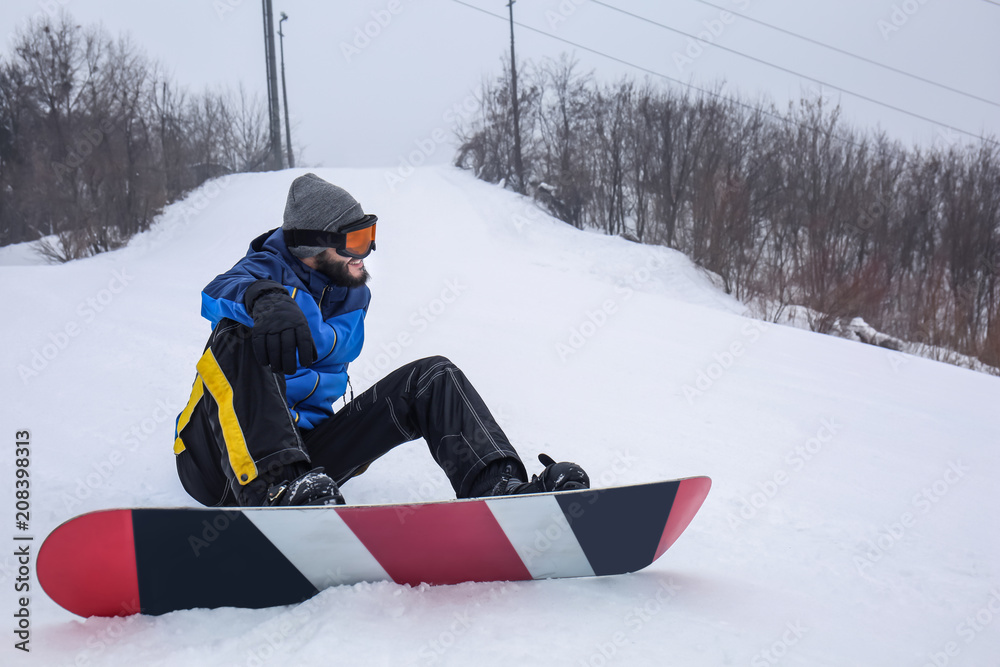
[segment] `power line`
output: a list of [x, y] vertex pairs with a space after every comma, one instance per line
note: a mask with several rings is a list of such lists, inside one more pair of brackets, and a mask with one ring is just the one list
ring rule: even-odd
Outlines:
[[[975, 95], [900, 69], [879, 62], [837, 47], [754, 18], [727, 8], [722, 7], [707, 0], [694, 0], [694, 1], [720, 10], [725, 11], [749, 21], [828, 49], [870, 64], [919, 81], [989, 104], [996, 107], [1000, 107], [1000, 103]], [[1000, 4], [991, 0], [983, 0], [992, 4]]]
[[[855, 97], [907, 115], [981, 140], [980, 136], [947, 124], [859, 93], [854, 92], [809, 76], [722, 45], [715, 42], [715, 47], [779, 70]], [[696, 36], [636, 14], [610, 5], [600, 0], [590, 0], [594, 3], [649, 24], [698, 40]]]
[[[720, 94], [674, 78], [656, 71], [566, 39], [514, 20], [514, 24], [524, 29], [537, 33], [579, 49], [589, 52], [649, 74], [667, 80], [709, 96], [724, 101], [731, 101], [735, 104], [754, 112], [760, 112], [780, 122], [789, 123], [793, 121], [779, 115], [760, 108], [754, 107], [735, 98], [727, 98]], [[461, 0], [452, 0], [453, 2], [506, 22], [509, 19]], [[832, 134], [832, 136], [843, 143], [859, 146], [856, 142]], [[804, 125], [800, 125], [809, 129], [815, 129]]]
[[[645, 67], [544, 31], [529, 25], [516, 21], [515, 25], [581, 50], [586, 51], [637, 70], [672, 82], [684, 87], [724, 101], [729, 101], [752, 112], [759, 112], [780, 122], [787, 123], [795, 123], [790, 119], [757, 107], [754, 107], [735, 98], [727, 98], [720, 94], [691, 84]], [[944, 124], [937, 121], [916, 116], [925, 121], [992, 144], [998, 143], [967, 131]], [[507, 18], [496, 14], [461, 0], [451, 0], [456, 3], [492, 17], [507, 22]], [[840, 142], [860, 147], [858, 143], [836, 135], [831, 135]], [[802, 124], [797, 124], [813, 131], [818, 129]], [[875, 101], [874, 102], [883, 106], [888, 106]], [[910, 116], [914, 114], [902, 111]]]

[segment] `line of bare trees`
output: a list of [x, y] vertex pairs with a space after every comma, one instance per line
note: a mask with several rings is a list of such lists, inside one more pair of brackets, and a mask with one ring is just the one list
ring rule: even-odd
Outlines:
[[[782, 112], [763, 102], [623, 80], [601, 85], [565, 58], [520, 72], [519, 87], [525, 185], [521, 189], [566, 223], [678, 249], [721, 278], [726, 290], [776, 322], [790, 305], [806, 307], [814, 330], [827, 332], [859, 316], [880, 331], [910, 341], [954, 350], [1000, 367], [1000, 147], [990, 138], [971, 145], [947, 140], [929, 148], [906, 148], [878, 133], [857, 131], [838, 119], [838, 109], [821, 98], [804, 100]], [[507, 68], [502, 75], [483, 84], [480, 113], [462, 130], [456, 162], [486, 180], [515, 185]]]
[[0, 245], [47, 237], [42, 251], [54, 260], [65, 261], [120, 247], [134, 234], [147, 229], [161, 208], [208, 179], [222, 174], [263, 169], [268, 149], [266, 106], [243, 90], [192, 95], [173, 83], [158, 64], [149, 60], [127, 36], [112, 37], [98, 27], [82, 28], [66, 14], [38, 19], [15, 34], [11, 55], [0, 59]]

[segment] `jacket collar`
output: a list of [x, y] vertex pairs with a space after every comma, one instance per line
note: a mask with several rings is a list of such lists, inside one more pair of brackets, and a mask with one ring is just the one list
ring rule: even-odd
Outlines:
[[336, 300], [343, 300], [347, 296], [349, 288], [333, 285], [325, 275], [307, 266], [290, 252], [285, 244], [283, 230], [279, 227], [263, 234], [252, 241], [250, 245], [251, 252], [263, 252], [278, 255], [285, 266], [289, 268], [304, 288], [318, 300], [322, 298], [324, 293]]

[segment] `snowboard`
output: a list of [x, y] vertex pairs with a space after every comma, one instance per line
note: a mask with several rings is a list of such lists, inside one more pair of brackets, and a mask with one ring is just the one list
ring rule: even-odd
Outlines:
[[617, 575], [643, 569], [662, 555], [688, 526], [709, 492], [711, 480], [705, 476], [601, 489], [404, 504], [261, 508], [162, 508], [101, 510], [77, 516], [56, 527], [38, 550], [37, 577], [43, 589], [57, 604], [80, 616], [124, 616], [138, 613], [156, 615], [182, 609], [232, 607], [259, 608], [300, 603], [330, 586], [384, 580], [413, 585]]

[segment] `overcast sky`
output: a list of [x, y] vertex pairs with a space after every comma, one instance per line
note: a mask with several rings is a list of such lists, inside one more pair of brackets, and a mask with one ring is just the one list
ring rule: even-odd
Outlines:
[[[969, 139], [932, 121], [977, 134], [985, 131], [1000, 138], [1000, 0], [710, 0], [748, 18], [727, 14], [700, 0], [607, 0], [606, 4], [631, 13], [633, 17], [589, 0], [521, 0], [515, 4], [515, 19], [533, 28], [636, 65], [639, 69], [517, 26], [518, 61], [538, 61], [565, 53], [574, 54], [583, 68], [611, 80], [625, 74], [667, 85], [678, 85], [649, 72], [706, 88], [725, 80], [725, 89], [785, 106], [789, 99], [820, 92], [843, 106], [845, 119], [858, 126], [879, 127], [903, 142], [929, 144]], [[450, 0], [368, 0], [349, 2], [274, 0], [275, 19], [285, 11], [285, 58], [294, 143], [303, 150], [302, 162], [316, 166], [394, 166], [417, 149], [432, 153], [427, 162], [447, 162], [454, 147], [433, 140], [443, 129], [450, 138], [457, 120], [469, 113], [484, 76], [496, 75], [509, 48], [508, 24], [483, 12], [506, 16], [505, 0], [462, 0], [484, 12]], [[263, 96], [265, 88], [261, 2], [254, 0], [175, 0], [171, 2], [136, 2], [132, 0], [5, 0], [0, 23], [4, 56], [9, 56], [12, 31], [31, 17], [63, 7], [82, 24], [102, 23], [110, 33], [125, 32], [173, 73], [175, 81], [197, 91], [206, 86], [235, 88], [240, 82]], [[761, 25], [758, 20], [968, 94], [964, 95], [890, 71]], [[700, 44], [661, 26], [706, 37]]]

